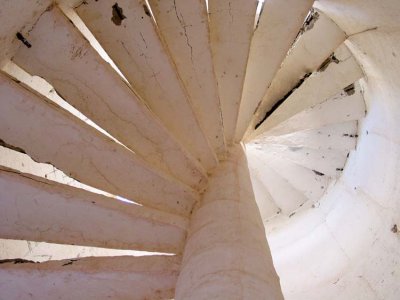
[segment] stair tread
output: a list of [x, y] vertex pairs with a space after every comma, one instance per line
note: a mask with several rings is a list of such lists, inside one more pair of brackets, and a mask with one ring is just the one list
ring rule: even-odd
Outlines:
[[[146, 6], [137, 1], [122, 0], [113, 5], [108, 1], [100, 1], [90, 0], [76, 9], [79, 15], [93, 34], [116, 64], [130, 83], [135, 91], [139, 96], [159, 118], [168, 129], [193, 156], [200, 161], [207, 170], [216, 166], [215, 154], [210, 147], [193, 111], [189, 98], [171, 59], [158, 34], [156, 27]], [[109, 18], [117, 8], [122, 11], [123, 19], [114, 22]]]
[[252, 143], [259, 144], [278, 144], [295, 147], [298, 146], [302, 146], [313, 149], [320, 150], [327, 150], [350, 151], [354, 149], [356, 145], [356, 139], [354, 138], [357, 134], [358, 126], [358, 120], [334, 124], [329, 124], [320, 128], [295, 131], [294, 132], [281, 135], [271, 135], [267, 133], [256, 138]]
[[0, 166], [0, 197], [8, 201], [0, 201], [0, 237], [10, 239], [101, 247], [108, 248], [180, 253], [183, 249], [188, 222], [185, 218], [137, 205], [124, 203], [117, 200], [35, 176]]
[[87, 117], [109, 133], [122, 143], [149, 162], [155, 167], [169, 173], [183, 182], [195, 188], [205, 180], [205, 172], [200, 165], [167, 130], [159, 120], [116, 73], [109, 64], [104, 61], [62, 13], [58, 8], [54, 7], [53, 9], [45, 12], [41, 17], [27, 37], [34, 46], [30, 48], [21, 45], [13, 60], [30, 74], [45, 78], [55, 89], [58, 94]]
[[267, 220], [281, 211], [281, 210], [274, 201], [273, 196], [269, 193], [268, 189], [259, 178], [259, 174], [250, 171], [251, 182], [252, 184], [254, 196], [257, 203], [258, 209], [259, 207], [261, 217], [263, 221]]
[[2, 296], [6, 299], [102, 299], [110, 298], [117, 299], [130, 299], [133, 294], [136, 299], [169, 299], [174, 297], [174, 290], [179, 272], [181, 258], [176, 256], [158, 255], [136, 257], [132, 256], [100, 257], [90, 257], [35, 263], [31, 261], [17, 260], [3, 261], [0, 273], [3, 282], [7, 282], [6, 286], [2, 283]]
[[[0, 126], [2, 130], [2, 139], [8, 144], [21, 149], [36, 161], [50, 163], [71, 177], [86, 184], [104, 191], [130, 199], [136, 202], [156, 208], [184, 215], [189, 213], [193, 204], [199, 197], [198, 193], [189, 187], [165, 173], [156, 170], [137, 155], [120, 144], [116, 143], [92, 127], [48, 100], [35, 94], [20, 84], [15, 83], [12, 79], [0, 74], [0, 92], [2, 96], [2, 108], [0, 112]], [[16, 120], [25, 120], [17, 123]]]
[[326, 189], [331, 178], [328, 176], [319, 174], [310, 169], [286, 159], [282, 158], [275, 158], [272, 160], [268, 160], [268, 165], [272, 168], [281, 176], [287, 180], [293, 186], [298, 190], [305, 194], [308, 199], [314, 201], [318, 200], [322, 196]]
[[335, 23], [322, 13], [318, 11], [318, 16], [311, 22], [312, 26], [302, 33], [295, 43], [285, 59], [281, 67], [274, 78], [263, 99], [253, 119], [253, 121], [249, 130], [254, 130], [255, 125], [259, 122], [278, 100], [281, 99], [303, 79], [305, 75], [314, 71], [323, 63], [346, 38], [345, 34]]
[[[365, 104], [361, 89], [358, 84], [356, 84], [353, 91], [348, 93], [343, 91], [323, 102], [301, 112], [297, 114], [273, 128], [263, 134], [268, 135], [282, 135], [295, 132], [312, 129], [315, 129], [330, 125], [352, 121], [359, 120], [365, 116]], [[256, 133], [248, 137], [251, 139], [256, 137]]]
[[[256, 28], [251, 42], [250, 51], [244, 83], [235, 139], [240, 142], [250, 122], [257, 107], [274, 77], [303, 24], [305, 18], [312, 6], [314, 0], [292, 0], [286, 1], [274, 0], [265, 2]], [[290, 10], [286, 9], [290, 6]]]
[[269, 116], [257, 130], [258, 134], [271, 128], [297, 114], [304, 110], [323, 102], [363, 77], [363, 72], [354, 58], [351, 53], [343, 43], [339, 48], [335, 50], [333, 59], [337, 62], [331, 61], [327, 67], [323, 67], [327, 69], [314, 72], [311, 76], [306, 79], [302, 85], [298, 88], [284, 101], [282, 105]]
[[239, 0], [232, 1], [218, 0], [208, 0], [209, 11], [210, 33], [210, 41], [213, 57], [214, 66], [220, 97], [225, 137], [228, 146], [233, 142], [239, 110], [245, 73], [254, 26], [257, 5], [257, 1]]
[[149, 0], [159, 31], [169, 50], [172, 58], [175, 63], [180, 76], [190, 97], [192, 105], [202, 127], [215, 151], [220, 157], [224, 156], [226, 151], [224, 139], [223, 124], [221, 114], [221, 107], [211, 51], [207, 10], [205, 1], [197, 1], [175, 0], [159, 1]]
[[279, 175], [276, 171], [271, 168], [266, 161], [260, 158], [260, 153], [250, 150], [246, 150], [249, 164], [249, 168], [250, 172], [255, 172], [258, 176], [263, 184], [268, 190], [277, 206], [281, 209], [283, 214], [288, 215], [298, 208], [309, 199], [305, 196], [302, 192], [298, 190], [292, 185], [286, 179]]

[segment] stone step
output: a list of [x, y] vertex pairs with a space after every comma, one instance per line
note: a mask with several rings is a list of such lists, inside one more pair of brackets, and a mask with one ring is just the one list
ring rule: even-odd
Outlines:
[[274, 0], [272, 1], [266, 1], [261, 14], [251, 42], [250, 52], [246, 72], [235, 138], [237, 142], [241, 140], [257, 108], [286, 56], [288, 51], [294, 42], [307, 14], [311, 8], [314, 0], [292, 0], [286, 1]]
[[205, 173], [201, 166], [166, 129], [158, 119], [112, 68], [109, 64], [105, 62], [56, 6], [43, 14], [33, 29], [26, 37], [33, 46], [29, 49], [22, 44], [13, 60], [21, 67], [32, 75], [36, 75], [44, 78], [53, 86], [58, 94], [87, 117], [137, 154], [150, 162], [153, 166], [171, 174], [171, 175], [194, 188], [198, 188], [205, 183]]
[[255, 128], [275, 104], [286, 95], [294, 88], [309, 74], [317, 70], [332, 53], [343, 43], [346, 38], [345, 33], [331, 20], [321, 12], [315, 11], [308, 21], [302, 33], [292, 47], [279, 70], [276, 74], [261, 103], [260, 106], [254, 116], [252, 123], [249, 128], [250, 133]]
[[[269, 135], [274, 136], [287, 134], [295, 132], [313, 129], [317, 129], [325, 126], [348, 122], [356, 121], [364, 117], [366, 112], [365, 104], [361, 89], [357, 83], [356, 85], [349, 90], [341, 92], [323, 102], [305, 110], [288, 119], [277, 126], [264, 133], [264, 135]], [[262, 127], [261, 129], [258, 133], [262, 133]]]
[[139, 96], [160, 119], [172, 135], [176, 137], [193, 156], [200, 161], [204, 168], [208, 170], [216, 166], [217, 162], [215, 155], [208, 142], [200, 126], [194, 113], [184, 86], [169, 55], [160, 38], [150, 13], [146, 5], [137, 0], [105, 1], [97, 1], [91, 0], [79, 6], [76, 11], [93, 34], [127, 79], [134, 90]]
[[119, 249], [151, 251], [177, 253], [182, 252], [186, 235], [188, 219], [135, 204], [122, 202], [115, 199], [93, 193], [7, 168], [0, 167], [0, 231], [0, 238], [88, 246]]
[[255, 18], [256, 17], [257, 1], [239, 0], [230, 1], [220, 0], [208, 0], [210, 28], [210, 40], [214, 64], [222, 110], [225, 138], [228, 146], [233, 143], [239, 110], [242, 92], [251, 40], [253, 35]]
[[255, 144], [276, 144], [285, 145], [289, 147], [296, 147], [301, 146], [318, 150], [336, 150], [349, 152], [355, 148], [357, 139], [353, 137], [357, 136], [358, 126], [358, 120], [351, 121], [342, 123], [327, 125], [320, 128], [297, 131], [286, 134], [274, 136], [267, 133], [262, 135], [252, 142]]
[[[295, 188], [289, 181], [278, 174], [274, 169], [269, 166], [268, 160], [264, 160], [265, 156], [263, 152], [248, 147], [246, 150], [249, 167], [250, 172], [255, 172], [262, 183], [268, 190], [276, 206], [280, 208], [282, 213], [286, 215], [290, 215], [295, 210], [308, 200], [306, 196], [300, 191]], [[267, 219], [267, 217], [262, 215], [263, 220]]]
[[86, 184], [99, 189], [134, 201], [155, 208], [184, 215], [190, 212], [193, 204], [199, 197], [198, 193], [186, 185], [162, 172], [156, 170], [134, 153], [122, 145], [115, 142], [84, 122], [45, 98], [35, 94], [20, 84], [15, 83], [12, 79], [0, 74], [0, 93], [2, 97], [2, 108], [0, 112], [0, 138], [12, 148], [28, 154], [36, 161], [51, 164], [71, 177]]
[[221, 159], [224, 157], [226, 152], [221, 112], [221, 108], [211, 51], [207, 9], [205, 1], [171, 0], [158, 1], [154, 0], [150, 0], [149, 2], [160, 32], [169, 50], [184, 84], [189, 94], [192, 105], [202, 127], [215, 151]]
[[268, 160], [268, 165], [276, 171], [280, 176], [284, 178], [294, 187], [298, 190], [302, 192], [309, 200], [316, 201], [320, 199], [325, 192], [331, 179], [329, 176], [319, 174], [310, 169], [295, 163], [287, 159], [279, 158], [275, 158], [272, 160]]
[[255, 133], [263, 131], [264, 132], [300, 112], [315, 105], [325, 101], [336, 94], [340, 91], [354, 83], [363, 76], [363, 72], [350, 52], [343, 43], [334, 53], [330, 59], [326, 62], [327, 66], [316, 72], [306, 79], [302, 85], [298, 88], [265, 120]]
[[37, 263], [22, 260], [0, 261], [0, 275], [2, 279], [0, 285], [3, 299], [41, 299], [45, 300], [58, 299], [64, 300], [73, 299], [169, 299], [174, 297], [174, 292], [180, 265], [180, 258], [173, 256], [144, 256], [140, 257], [126, 256], [118, 257], [94, 257]]

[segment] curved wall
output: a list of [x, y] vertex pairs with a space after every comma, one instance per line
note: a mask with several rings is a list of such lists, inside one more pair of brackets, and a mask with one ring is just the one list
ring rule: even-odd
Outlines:
[[400, 5], [399, 1], [347, 0], [318, 0], [314, 5], [326, 14], [342, 28], [349, 37], [346, 43], [362, 67], [366, 77], [361, 81], [367, 106], [367, 114], [359, 129], [359, 136], [357, 148], [349, 157], [343, 175], [313, 209], [296, 215], [285, 225], [269, 234], [268, 238], [277, 271], [280, 276], [285, 299], [291, 300], [334, 299], [400, 299], [400, 232], [400, 181], [398, 174], [400, 167], [400, 131]]

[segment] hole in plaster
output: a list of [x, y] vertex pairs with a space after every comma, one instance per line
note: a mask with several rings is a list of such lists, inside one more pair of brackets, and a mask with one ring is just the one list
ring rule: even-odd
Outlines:
[[354, 83], [352, 84], [351, 84], [348, 86], [344, 88], [344, 92], [349, 96], [353, 95], [355, 92], [355, 87]]
[[343, 134], [343, 137], [358, 138], [358, 134], [345, 134], [347, 133]]
[[32, 46], [24, 36], [19, 32], [16, 34], [16, 38], [22, 42], [27, 48], [31, 48]]
[[291, 47], [287, 53], [287, 57], [289, 55], [295, 46], [296, 43], [303, 34], [307, 31], [313, 28], [315, 24], [319, 17], [319, 13], [314, 10], [314, 8], [311, 8], [304, 21], [302, 26], [299, 31], [294, 40]]
[[72, 263], [79, 260], [77, 259], [70, 259], [69, 261], [63, 264], [62, 265], [62, 266], [66, 266], [74, 264]]
[[332, 62], [338, 64], [341, 62], [336, 58], [334, 53], [332, 53], [321, 65], [318, 69], [317, 72], [321, 72], [325, 71]]
[[320, 176], [324, 176], [325, 174], [315, 170], [311, 170], [317, 175]]
[[118, 26], [120, 26], [123, 20], [127, 18], [126, 17], [123, 13], [123, 9], [120, 7], [119, 7], [118, 3], [115, 3], [112, 7], [112, 17], [111, 19], [114, 24]]
[[314, 26], [314, 25], [319, 18], [319, 13], [312, 8], [307, 16], [303, 25], [301, 29], [300, 30], [299, 35], [301, 35], [305, 32], [312, 29]]

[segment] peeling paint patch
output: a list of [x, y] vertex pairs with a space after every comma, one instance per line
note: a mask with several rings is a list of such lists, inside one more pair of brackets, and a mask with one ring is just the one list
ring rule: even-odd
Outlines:
[[345, 134], [347, 133], [343, 134], [343, 137], [358, 138], [358, 134]]
[[338, 60], [333, 52], [321, 65], [318, 69], [318, 70], [316, 71], [321, 72], [325, 71], [332, 62], [339, 64], [340, 63], [339, 58]]
[[312, 170], [316, 175], [320, 176], [324, 176], [325, 174], [321, 172], [314, 170]]
[[37, 263], [35, 262], [30, 260], [20, 259], [22, 258], [18, 258], [14, 259], [6, 259], [0, 260], [0, 264], [11, 263], [15, 264], [32, 263]]
[[354, 83], [352, 84], [351, 84], [348, 86], [344, 88], [344, 92], [349, 96], [353, 95], [355, 92], [355, 87]]
[[23, 149], [19, 147], [13, 146], [7, 143], [1, 139], [0, 140], [0, 146], [16, 151], [21, 153], [26, 154], [26, 151]]
[[77, 259], [70, 259], [70, 260], [62, 265], [63, 266], [71, 265], [75, 262], [79, 260]]
[[319, 18], [319, 13], [313, 9], [312, 8], [306, 19], [303, 25], [301, 30], [301, 34], [307, 31], [312, 29], [314, 26], [314, 25]]

